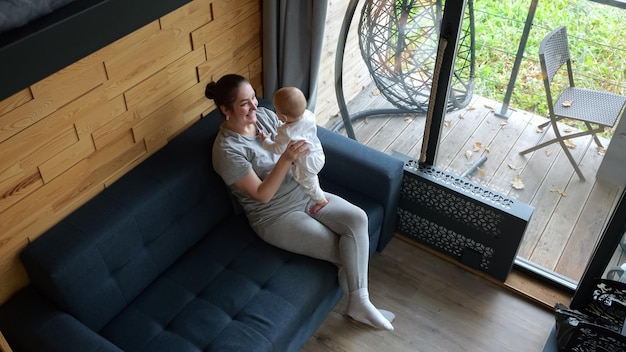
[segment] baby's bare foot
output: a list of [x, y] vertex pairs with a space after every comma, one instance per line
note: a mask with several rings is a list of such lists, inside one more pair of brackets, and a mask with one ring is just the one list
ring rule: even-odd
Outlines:
[[310, 210], [309, 210], [311, 214], [315, 214], [316, 213], [320, 210], [326, 205], [327, 205], [329, 201], [326, 199], [324, 199], [311, 206]]

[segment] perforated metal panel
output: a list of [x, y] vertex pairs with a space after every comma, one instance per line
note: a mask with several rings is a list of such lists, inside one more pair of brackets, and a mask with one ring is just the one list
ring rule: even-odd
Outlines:
[[421, 165], [416, 160], [405, 160], [405, 168], [397, 217], [396, 229], [398, 233], [435, 249], [457, 259], [464, 264], [481, 271], [501, 281], [505, 280], [512, 267], [521, 240], [534, 209], [529, 205], [434, 167]]

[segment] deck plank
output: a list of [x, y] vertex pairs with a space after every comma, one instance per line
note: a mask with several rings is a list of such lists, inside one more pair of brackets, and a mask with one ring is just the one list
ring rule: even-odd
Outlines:
[[445, 126], [442, 130], [441, 142], [438, 148], [437, 166], [448, 171], [451, 164], [461, 155], [464, 159], [465, 150], [464, 148], [475, 132], [489, 113], [488, 110], [475, 108], [467, 110], [463, 113], [461, 118], [459, 114], [454, 112], [449, 112], [445, 119], [449, 124], [449, 126]]
[[[535, 213], [529, 224], [532, 233], [541, 233], [538, 244], [530, 253], [526, 253], [528, 260], [550, 269], [554, 269], [559, 257], [563, 254], [563, 249], [573, 228], [569, 225], [574, 224], [580, 210], [575, 208], [584, 203], [584, 196], [591, 190], [592, 182], [581, 182], [575, 173], [572, 166], [564, 153], [558, 145], [554, 145], [553, 154], [546, 158], [554, 158], [554, 161], [536, 192], [530, 204], [541, 210]], [[570, 150], [575, 160], [580, 160], [586, 148], [575, 148]], [[558, 192], [559, 190], [574, 194], [564, 197]], [[570, 200], [583, 197], [578, 203]], [[578, 138], [586, 141], [591, 138]], [[568, 190], [568, 185], [572, 187], [572, 191]], [[586, 145], [579, 140], [580, 145]], [[536, 153], [541, 152], [539, 149]]]
[[407, 125], [394, 139], [384, 151], [388, 154], [392, 154], [394, 151], [408, 156], [416, 160], [420, 160], [421, 149], [425, 124], [425, 115], [417, 115], [412, 116], [410, 121], [407, 121]]
[[[482, 118], [471, 134], [465, 141], [454, 157], [446, 168], [448, 171], [460, 174], [464, 172], [469, 168], [484, 155], [489, 159], [489, 154], [485, 148], [490, 146], [491, 142], [498, 134], [502, 127], [502, 120], [494, 116], [490, 110], [483, 110]], [[475, 173], [473, 180], [480, 183], [480, 173]], [[456, 140], [458, 136], [450, 134], [449, 139]], [[466, 121], [463, 118], [463, 123]], [[480, 146], [476, 145], [478, 142]], [[469, 128], [464, 129], [469, 130]]]
[[[572, 173], [567, 184], [564, 189], [553, 188], [548, 190], [558, 195], [558, 202], [551, 217], [546, 225], [542, 234], [542, 245], [536, 249], [530, 259], [550, 268], [556, 268], [560, 258], [565, 253], [565, 248], [570, 241], [576, 227], [586, 225], [582, 223], [578, 224], [581, 220], [584, 222], [590, 220], [585, 217], [585, 210], [589, 210], [585, 206], [596, 180], [591, 175], [595, 174], [594, 167], [597, 171], [601, 159], [592, 157], [596, 152], [595, 144], [588, 146], [592, 142], [590, 137], [579, 138], [584, 141], [576, 148], [580, 148], [579, 154], [584, 154], [583, 158], [584, 162], [580, 163], [580, 169], [587, 177], [587, 182], [581, 182], [576, 174]], [[575, 253], [578, 259], [573, 262], [580, 262], [577, 266], [580, 270], [581, 263], [586, 263], [594, 244], [584, 252], [567, 252], [567, 256], [571, 256]], [[570, 164], [563, 167], [573, 169]], [[603, 208], [608, 214], [610, 209]], [[571, 268], [566, 274], [572, 274]], [[562, 196], [559, 191], [566, 192]], [[559, 251], [560, 255], [554, 255]], [[586, 152], [581, 153], [582, 149]]]
[[594, 234], [597, 230], [605, 227], [609, 219], [612, 209], [620, 194], [617, 188], [598, 179], [589, 194], [576, 224], [569, 236], [566, 247], [555, 266], [555, 271], [560, 273], [568, 277], [575, 277], [584, 271], [587, 262], [592, 254], [598, 239]]
[[397, 136], [407, 128], [412, 121], [413, 117], [407, 114], [397, 114], [387, 118], [388, 122], [381, 127], [370, 139], [367, 144], [368, 145], [378, 150], [384, 151], [389, 149], [390, 145], [396, 140]]
[[[527, 112], [515, 110], [507, 120], [495, 116], [493, 107], [499, 104], [483, 97], [474, 96], [471, 103], [464, 109], [448, 112], [441, 133], [436, 166], [460, 175], [484, 154], [488, 159], [482, 167], [485, 174], [476, 171], [468, 176], [470, 180], [533, 206], [535, 210], [518, 251], [519, 256], [564, 276], [577, 280], [581, 277], [590, 254], [621, 192], [619, 187], [595, 181], [595, 174], [602, 159], [589, 136], [575, 139], [577, 147], [571, 150], [586, 178], [587, 182], [581, 182], [560, 147], [554, 144], [523, 156], [519, 152], [555, 135], [550, 127], [539, 133], [536, 127], [548, 119]], [[408, 119], [403, 116], [377, 116], [355, 121], [353, 125], [358, 141], [389, 154], [398, 152], [418, 160], [420, 156], [426, 116], [417, 114]], [[370, 86], [349, 105], [349, 111], [355, 112], [392, 106]], [[518, 173], [526, 186], [520, 190], [512, 188], [511, 182]], [[482, 148], [473, 154], [469, 161], [465, 156], [465, 150], [473, 150], [474, 142], [482, 142]], [[564, 190], [567, 195], [563, 196], [555, 190]], [[342, 128], [338, 133], [346, 134]], [[327, 126], [333, 126], [332, 119]]]
[[505, 123], [501, 128], [497, 136], [490, 142], [489, 147], [488, 159], [484, 168], [486, 175], [485, 179], [480, 182], [497, 191], [508, 194], [511, 188], [511, 182], [522, 169], [525, 164], [523, 157], [519, 155], [519, 151], [536, 144], [539, 138], [536, 133], [529, 133], [535, 129], [531, 116], [518, 112], [513, 112], [512, 117], [500, 123]]

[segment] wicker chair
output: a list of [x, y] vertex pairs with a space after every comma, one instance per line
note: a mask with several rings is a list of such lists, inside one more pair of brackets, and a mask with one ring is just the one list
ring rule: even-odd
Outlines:
[[[626, 102], [626, 96], [606, 92], [575, 87], [566, 28], [562, 26], [550, 32], [542, 41], [539, 50], [539, 56], [547, 99], [550, 121], [538, 127], [542, 128], [551, 125], [554, 131], [555, 138], [541, 143], [533, 147], [520, 152], [523, 155], [555, 143], [560, 145], [581, 180], [586, 180], [569, 150], [565, 142], [568, 139], [591, 135], [598, 147], [603, 147], [596, 134], [603, 131], [607, 127], [613, 127], [620, 116], [623, 116]], [[561, 92], [556, 101], [553, 100], [553, 94], [551, 88], [553, 79], [557, 72], [565, 65], [567, 70], [569, 85]], [[563, 118], [585, 122], [586, 130], [566, 135], [561, 134], [556, 123]]]
[[[369, 116], [423, 114], [427, 112], [431, 92], [432, 76], [435, 66], [443, 9], [442, 0], [364, 0], [358, 28], [358, 37], [361, 54], [373, 81], [380, 92], [395, 108], [373, 109], [350, 114], [346, 104], [343, 89], [343, 61], [348, 32], [359, 1], [351, 0], [348, 5], [339, 36], [335, 62], [335, 86], [337, 99], [342, 120], [333, 128], [334, 132], [344, 127], [350, 138], [356, 139], [351, 122]], [[475, 64], [475, 48], [473, 0], [468, 0], [462, 25], [453, 75], [450, 84], [447, 111], [464, 108], [471, 100], [474, 88]]]

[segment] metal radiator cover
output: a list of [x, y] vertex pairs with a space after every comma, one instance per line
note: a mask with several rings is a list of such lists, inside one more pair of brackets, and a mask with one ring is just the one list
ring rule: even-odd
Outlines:
[[505, 281], [512, 267], [516, 254], [534, 207], [444, 171], [434, 166], [421, 165], [415, 160], [405, 160], [405, 168], [397, 216], [396, 230], [400, 234], [457, 259], [463, 264], [483, 272], [501, 281]]

